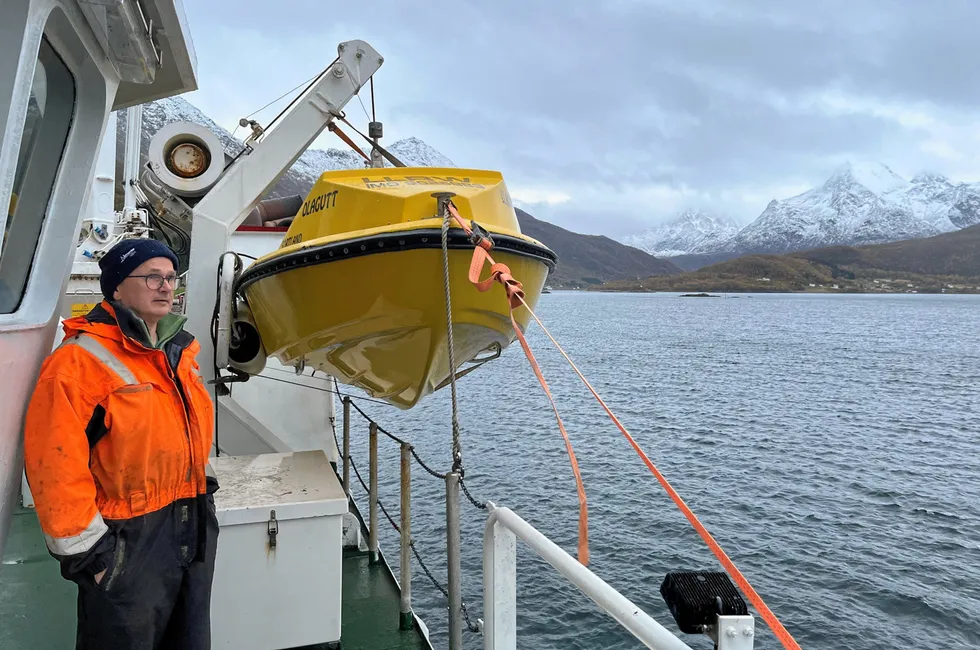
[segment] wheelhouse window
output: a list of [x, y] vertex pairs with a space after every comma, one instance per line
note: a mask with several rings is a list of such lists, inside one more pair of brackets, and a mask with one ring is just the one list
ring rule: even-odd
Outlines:
[[[44, 223], [58, 170], [62, 159], [74, 113], [76, 93], [74, 77], [45, 38], [43, 38], [39, 51], [15, 173], [13, 186], [0, 246], [0, 313], [11, 313], [17, 310], [24, 296]], [[61, 282], [61, 277], [50, 280]]]

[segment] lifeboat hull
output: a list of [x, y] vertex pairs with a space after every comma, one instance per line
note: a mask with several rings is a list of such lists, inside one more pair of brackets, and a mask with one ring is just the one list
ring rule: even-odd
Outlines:
[[[500, 174], [478, 170], [397, 168], [328, 172], [322, 175], [287, 232], [280, 249], [259, 259], [241, 275], [238, 288], [248, 303], [267, 353], [285, 364], [312, 367], [401, 408], [409, 408], [445, 384], [453, 373], [508, 346], [515, 338], [507, 298], [500, 284], [482, 293], [467, 279], [474, 246], [459, 227], [449, 229], [448, 248], [455, 368], [449, 366], [441, 225], [434, 193], [453, 192], [452, 201], [465, 219], [473, 218], [495, 241], [491, 255], [522, 283], [528, 305], [535, 307], [557, 258], [545, 245], [522, 234]], [[526, 328], [531, 314], [522, 306], [513, 313], [519, 327]]]

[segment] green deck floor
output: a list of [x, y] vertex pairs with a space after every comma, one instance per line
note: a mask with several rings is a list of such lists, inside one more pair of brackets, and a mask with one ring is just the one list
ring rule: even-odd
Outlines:
[[[35, 514], [32, 510], [20, 510], [13, 517], [0, 571], [0, 650], [69, 650], [74, 647], [76, 586], [60, 577], [58, 565], [46, 551]], [[399, 594], [397, 586], [384, 564], [370, 565], [367, 554], [355, 551], [346, 551], [343, 561], [342, 650], [430, 649], [418, 631], [399, 632]]]

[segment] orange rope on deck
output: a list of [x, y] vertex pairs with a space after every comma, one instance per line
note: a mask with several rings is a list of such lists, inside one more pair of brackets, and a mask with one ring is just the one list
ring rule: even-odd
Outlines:
[[[550, 392], [523, 334], [514, 317], [513, 310], [523, 305], [570, 365], [671, 498], [745, 595], [756, 608], [769, 627], [787, 650], [801, 650], [799, 645], [778, 619], [693, 512], [641, 448], [527, 303], [520, 283], [510, 275], [510, 270], [506, 265], [494, 262], [489, 252], [493, 244], [481, 236], [476, 244], [468, 278], [481, 291], [488, 291], [495, 281], [503, 285], [508, 297], [512, 325], [525, 352], [558, 417], [558, 413]], [[566, 441], [579, 488], [580, 514], [580, 533], [579, 552], [582, 553], [583, 517], [585, 497], [576, 461], [564, 427], [558, 418], [559, 427]], [[448, 209], [453, 218], [472, 239], [473, 231], [460, 216], [454, 205], [450, 201]], [[491, 276], [481, 282], [479, 276], [486, 261], [491, 263]]]

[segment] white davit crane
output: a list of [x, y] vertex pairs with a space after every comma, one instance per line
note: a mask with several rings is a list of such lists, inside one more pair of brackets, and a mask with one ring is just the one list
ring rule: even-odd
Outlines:
[[[206, 383], [215, 379], [214, 346], [209, 335], [217, 294], [215, 276], [221, 254], [229, 250], [231, 235], [263, 197], [332, 121], [343, 116], [343, 108], [373, 76], [383, 63], [383, 57], [369, 44], [359, 39], [338, 44], [338, 57], [269, 125], [264, 127], [253, 121], [241, 121], [253, 131], [245, 141], [243, 152], [228, 160], [219, 139], [206, 128], [187, 123], [177, 123], [164, 127], [151, 141], [147, 167], [140, 180], [140, 187], [156, 206], [178, 219], [191, 219], [191, 239], [184, 303], [188, 330], [195, 334], [201, 344], [200, 371]], [[241, 408], [225, 395], [219, 399], [220, 405], [236, 413]]]

